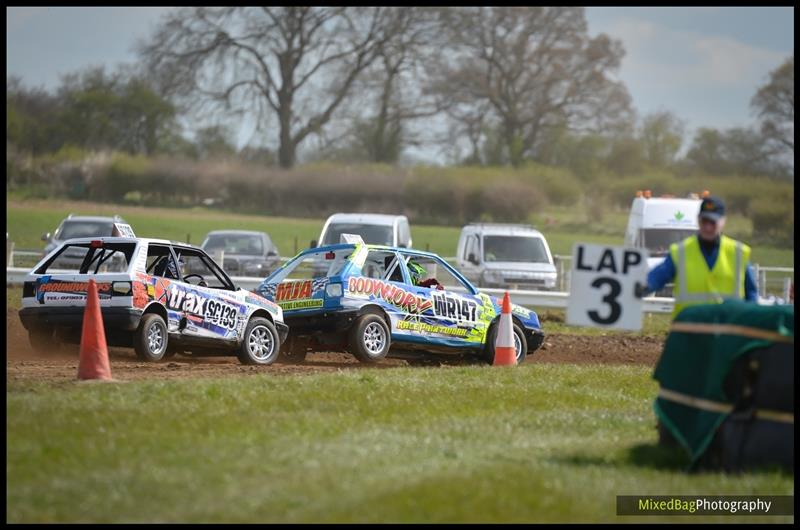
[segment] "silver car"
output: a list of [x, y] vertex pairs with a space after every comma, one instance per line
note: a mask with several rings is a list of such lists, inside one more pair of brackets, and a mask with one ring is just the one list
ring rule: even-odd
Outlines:
[[457, 267], [461, 273], [480, 287], [543, 290], [552, 290], [556, 288], [557, 272], [553, 258], [546, 240], [541, 232], [527, 225], [481, 223], [463, 226], [457, 249]]
[[[42, 235], [42, 239], [46, 244], [43, 255], [46, 255], [63, 244], [67, 240], [75, 238], [100, 237], [109, 237], [113, 235], [115, 223], [128, 224], [125, 220], [117, 215], [111, 217], [105, 216], [76, 216], [70, 213], [67, 218], [62, 221], [53, 234], [49, 232]], [[78, 267], [82, 262], [84, 255], [77, 251], [68, 250], [62, 258], [63, 263]]]
[[216, 230], [208, 233], [201, 246], [202, 249], [219, 260], [227, 274], [234, 276], [265, 277], [281, 265], [279, 251], [267, 233], [257, 231], [237, 230]]

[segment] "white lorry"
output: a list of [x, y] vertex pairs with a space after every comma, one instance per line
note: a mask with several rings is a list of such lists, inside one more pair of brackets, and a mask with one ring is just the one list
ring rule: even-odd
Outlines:
[[649, 253], [648, 265], [650, 269], [661, 263], [668, 253], [671, 244], [678, 242], [697, 232], [698, 228], [697, 219], [702, 199], [695, 193], [686, 198], [678, 198], [670, 196], [653, 197], [649, 191], [638, 192], [632, 204], [624, 242], [625, 246], [639, 248], [646, 248]]

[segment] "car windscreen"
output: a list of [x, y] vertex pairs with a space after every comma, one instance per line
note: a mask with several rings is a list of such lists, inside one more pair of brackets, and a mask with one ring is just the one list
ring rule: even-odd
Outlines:
[[538, 263], [550, 263], [546, 249], [543, 240], [539, 237], [513, 236], [484, 236], [483, 241], [484, 261], [489, 262], [515, 262]]
[[340, 238], [341, 234], [355, 234], [360, 236], [365, 243], [379, 245], [393, 245], [393, 227], [384, 225], [376, 225], [353, 223], [337, 223], [328, 225], [324, 238], [320, 245], [332, 245], [340, 243]]
[[111, 236], [113, 229], [113, 223], [109, 222], [95, 221], [65, 221], [62, 225], [56, 237], [57, 239], [62, 240], [77, 238]]
[[669, 248], [672, 243], [676, 243], [698, 232], [696, 230], [676, 229], [642, 229], [642, 239], [644, 247], [648, 249], [649, 253], [653, 256], [662, 256], [669, 252]]
[[208, 254], [214, 254], [223, 251], [227, 254], [253, 255], [258, 256], [263, 255], [263, 245], [261, 236], [246, 234], [228, 234], [224, 235], [218, 234], [212, 234], [207, 238], [202, 247]]
[[270, 283], [276, 283], [288, 280], [311, 279], [311, 278], [337, 276], [342, 270], [347, 258], [353, 253], [353, 248], [349, 247], [333, 251], [321, 251], [311, 252], [288, 263], [276, 272], [275, 276], [270, 279]]
[[71, 244], [63, 245], [54, 256], [49, 259], [33, 272], [37, 274], [42, 274], [60, 272], [67, 272], [75, 274], [92, 274], [118, 272], [125, 272], [128, 268], [135, 249], [136, 243], [105, 243], [100, 246], [94, 246], [90, 243]]

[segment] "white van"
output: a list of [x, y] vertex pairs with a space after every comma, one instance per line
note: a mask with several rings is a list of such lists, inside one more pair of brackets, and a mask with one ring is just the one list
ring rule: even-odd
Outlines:
[[339, 244], [341, 234], [357, 234], [368, 244], [385, 245], [395, 247], [411, 248], [412, 244], [409, 222], [406, 216], [402, 215], [370, 214], [366, 213], [337, 213], [330, 216], [325, 223], [318, 241], [311, 241], [311, 247]]
[[492, 287], [518, 289], [547, 290], [556, 289], [557, 272], [547, 241], [539, 231], [528, 225], [479, 223], [463, 226], [459, 240], [456, 259], [458, 270], [479, 287]]
[[632, 204], [624, 242], [625, 246], [639, 248], [646, 248], [649, 252], [648, 266], [651, 269], [661, 263], [669, 251], [670, 245], [680, 241], [696, 233], [698, 229], [697, 219], [702, 200], [695, 193], [686, 198], [677, 198], [670, 196], [652, 197], [649, 191], [643, 192], [638, 192]]

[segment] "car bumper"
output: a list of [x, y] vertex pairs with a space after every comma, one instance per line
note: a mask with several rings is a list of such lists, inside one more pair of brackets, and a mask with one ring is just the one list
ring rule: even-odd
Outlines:
[[[80, 329], [83, 323], [84, 307], [29, 307], [20, 309], [19, 315], [23, 325], [27, 330], [38, 328], [56, 326]], [[103, 323], [106, 331], [116, 330], [123, 330], [132, 331], [138, 328], [142, 313], [140, 309], [111, 307], [109, 308], [101, 308]]]
[[557, 281], [554, 277], [541, 280], [519, 279], [510, 279], [499, 282], [483, 282], [486, 288], [499, 288], [519, 290], [551, 290], [556, 289]]
[[528, 348], [528, 353], [532, 353], [541, 347], [544, 341], [545, 335], [541, 330], [536, 330], [525, 328], [525, 336]]
[[289, 329], [288, 325], [282, 322], [274, 322], [275, 326], [279, 336], [279, 340], [282, 345], [285, 342], [288, 335]]

